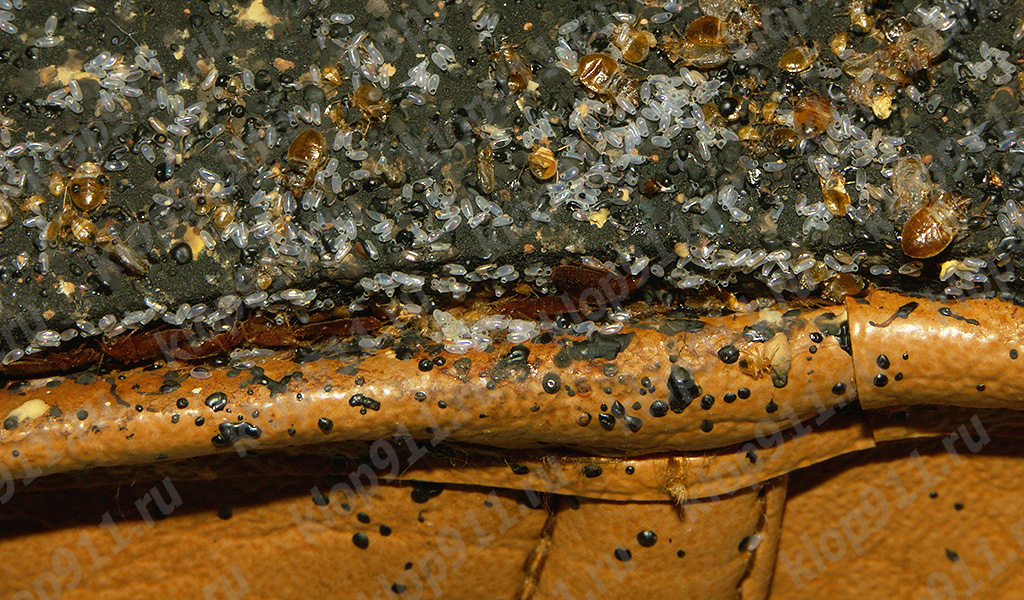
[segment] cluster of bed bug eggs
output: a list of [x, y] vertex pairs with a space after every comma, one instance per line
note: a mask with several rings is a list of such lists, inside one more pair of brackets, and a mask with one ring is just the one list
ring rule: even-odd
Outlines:
[[[673, 204], [673, 213], [688, 221], [670, 258], [625, 245], [600, 258], [581, 256], [572, 259], [602, 269], [644, 272], [684, 290], [732, 286], [746, 276], [778, 292], [816, 289], [835, 299], [862, 286], [859, 277], [921, 274], [920, 264], [860, 252], [810, 250], [797, 241], [769, 248], [739, 247], [729, 239], [745, 230], [769, 233], [796, 218], [798, 235], [811, 236], [862, 226], [885, 214], [908, 259], [923, 259], [956, 244], [968, 217], [966, 196], [936, 184], [913, 206], [897, 201], [894, 168], [911, 155], [904, 135], [886, 133], [884, 122], [903, 108], [932, 115], [943, 100], [919, 88], [920, 74], [930, 71], [952, 39], [965, 32], [958, 6], [943, 2], [902, 13], [857, 0], [847, 4], [851, 28], [819, 41], [802, 32], [781, 46], [765, 37], [763, 22], [783, 14], [779, 9], [738, 0], [700, 1], [698, 13], [673, 2], [630, 13], [593, 13], [558, 25], [553, 38], [499, 29], [501, 18], [480, 3], [468, 17], [476, 48], [434, 41], [429, 54], [392, 62], [376, 47], [373, 26], [348, 13], [318, 14], [310, 27], [317, 56], [299, 78], [219, 64], [194, 76], [162, 68], [170, 60], [143, 44], [125, 58], [103, 50], [84, 66], [102, 86], [84, 92], [76, 80], [48, 94], [47, 103], [108, 124], [138, 111], [124, 109], [144, 102], [157, 105], [132, 153], [154, 167], [162, 189], [153, 196], [153, 217], [193, 225], [201, 242], [193, 245], [160, 231], [169, 248], [216, 248], [221, 261], [237, 251], [235, 292], [201, 305], [169, 307], [151, 297], [128, 319], [106, 319], [81, 328], [111, 334], [157, 318], [176, 325], [206, 318], [211, 324], [238, 308], [323, 307], [314, 290], [294, 290], [304, 273], [317, 266], [363, 274], [348, 308], [358, 311], [412, 292], [461, 299], [476, 287], [502, 295], [521, 282], [542, 293], [553, 292], [551, 263], [497, 264], [455, 260], [428, 274], [418, 266], [427, 256], [435, 263], [457, 255], [453, 238], [472, 232], [525, 227], [556, 228], [563, 216], [599, 227], [626, 225], [622, 212], [642, 198]], [[472, 73], [484, 100], [522, 117], [515, 122], [470, 122], [472, 179], [449, 178], [424, 148], [424, 135], [388, 126], [431, 111], [465, 78], [469, 55], [479, 50], [486, 57]], [[1, 126], [10, 221], [23, 220], [18, 155], [40, 154]], [[958, 62], [966, 76], [1000, 85], [1015, 71], [1004, 50], [981, 46], [979, 62]], [[971, 123], [957, 143], [969, 155], [1012, 150], [1017, 135], [1009, 128], [994, 150], [981, 123]], [[72, 200], [53, 230], [90, 241], [90, 213]], [[981, 258], [965, 257], [951, 272], [959, 276], [946, 292], [956, 294], [982, 281]], [[990, 204], [1007, 236], [1024, 233], [1021, 212], [1013, 201]], [[377, 262], [397, 250], [408, 264], [369, 272], [359, 261]], [[80, 200], [97, 199], [96, 180], [82, 173]], [[563, 70], [575, 86], [568, 92], [556, 90], [551, 68]], [[527, 170], [543, 193], [530, 197], [517, 176]], [[795, 188], [789, 173], [818, 179], [814, 187]], [[186, 155], [216, 157], [198, 169]], [[722, 152], [732, 152], [735, 164], [715, 165]], [[999, 250], [990, 262], [1007, 264], [1009, 253]], [[149, 76], [153, 98], [137, 81]], [[871, 124], [856, 107], [867, 109], [877, 121]], [[690, 15], [689, 23], [676, 29], [680, 14]], [[452, 168], [461, 159], [446, 149]], [[606, 325], [578, 324], [587, 332]], [[43, 36], [59, 37], [47, 24]]]

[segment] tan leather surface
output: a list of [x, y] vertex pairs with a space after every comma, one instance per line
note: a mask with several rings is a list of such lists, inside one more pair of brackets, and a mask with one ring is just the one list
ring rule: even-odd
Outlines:
[[[559, 512], [550, 549], [536, 598], [587, 598], [589, 593], [602, 599], [665, 598], [679, 597], [747, 600], [764, 597], [767, 581], [758, 556], [772, 556], [785, 495], [784, 481], [775, 485], [710, 501], [698, 501], [677, 506], [669, 503], [616, 503], [582, 500], [578, 509]], [[644, 529], [657, 533], [657, 543], [650, 547], [640, 547], [635, 536]], [[615, 548], [629, 550], [631, 558], [625, 562], [614, 559]], [[758, 578], [759, 584], [743, 585], [748, 577]]]
[[[888, 406], [921, 404], [967, 406], [974, 408], [1024, 408], [1024, 379], [1016, 375], [1022, 368], [1022, 358], [1011, 358], [1011, 351], [1024, 352], [1024, 308], [1003, 300], [977, 298], [965, 301], [942, 302], [876, 290], [864, 300], [847, 301], [850, 331], [860, 404], [866, 409]], [[880, 366], [879, 357], [888, 359], [888, 369]]]
[[[173, 578], [177, 598], [235, 597], [215, 586], [247, 587], [246, 597], [514, 598], [709, 598], [933, 597], [948, 580], [959, 597], [1013, 597], [1024, 552], [1024, 502], [1018, 498], [1024, 459], [1016, 448], [1022, 425], [1014, 349], [1017, 307], [996, 301], [941, 304], [875, 292], [863, 301], [849, 301], [852, 358], [834, 335], [816, 336], [843, 320], [825, 310], [706, 319], [701, 331], [672, 333], [639, 327], [615, 359], [591, 358], [554, 365], [563, 343], [533, 343], [521, 377], [490, 378], [509, 348], [471, 357], [471, 369], [455, 373], [454, 357], [429, 376], [387, 351], [360, 359], [326, 358], [300, 365], [279, 354], [255, 372], [212, 368], [210, 378], [193, 378], [182, 365], [130, 371], [94, 383], [48, 380], [0, 391], [0, 414], [19, 416], [17, 426], [0, 431], [0, 557], [0, 598], [53, 597], [58, 583], [67, 597], [114, 597], [159, 593]], [[644, 412], [653, 398], [665, 398], [672, 366], [683, 366], [716, 403], [654, 418]], [[645, 421], [638, 432], [596, 424], [600, 405], [619, 399]], [[366, 480], [372, 495], [317, 506], [310, 490]], [[757, 377], [719, 358], [718, 349], [730, 342], [770, 360]], [[210, 441], [222, 424], [258, 424], [262, 435], [225, 448]], [[182, 501], [153, 525], [139, 515], [167, 493], [168, 480]], [[773, 342], [742, 342], [742, 330], [761, 321], [775, 330]], [[787, 385], [772, 385], [770, 357], [787, 356]], [[382, 404], [363, 416], [348, 400], [359, 392]], [[543, 380], [551, 372], [575, 391], [544, 392]], [[131, 540], [118, 551], [105, 512]], [[642, 548], [636, 535], [645, 528], [658, 532], [658, 543]], [[223, 391], [227, 408], [217, 411], [203, 403], [210, 394]], [[748, 387], [751, 397], [724, 403], [724, 392]], [[757, 550], [740, 550], [740, 541], [756, 534]], [[587, 427], [576, 423], [583, 410], [595, 417]], [[356, 547], [353, 534], [367, 534], [367, 549]], [[615, 549], [630, 550], [630, 561], [616, 560]], [[187, 409], [174, 407], [179, 396], [190, 399]], [[390, 590], [395, 582], [409, 587], [403, 595]], [[779, 410], [766, 412], [765, 398], [773, 399]], [[715, 423], [712, 432], [700, 431], [704, 419]], [[431, 395], [424, 403], [413, 396], [424, 389]], [[180, 386], [160, 393], [171, 377]]]
[[[529, 370], [509, 369], [511, 375], [486, 388], [498, 361], [511, 349], [505, 344], [492, 353], [467, 354], [472, 366], [460, 373], [454, 355], [448, 355], [446, 367], [428, 374], [417, 369], [417, 360], [397, 360], [390, 349], [358, 360], [325, 358], [302, 365], [283, 359], [262, 361], [257, 373], [210, 367], [210, 378], [189, 378], [189, 367], [138, 369], [83, 385], [57, 377], [0, 392], [0, 414], [8, 415], [32, 401], [40, 416], [22, 420], [14, 430], [0, 430], [0, 459], [16, 475], [35, 467], [46, 473], [99, 466], [132, 464], [218, 452], [211, 442], [221, 424], [245, 422], [261, 428], [259, 440], [241, 440], [245, 447], [269, 448], [344, 440], [373, 440], [407, 432], [418, 437], [483, 444], [503, 448], [561, 446], [600, 455], [617, 456], [716, 448], [752, 440], [773, 422], [784, 428], [853, 398], [853, 373], [850, 358], [833, 335], [815, 345], [809, 334], [838, 326], [845, 313], [835, 307], [804, 311], [786, 318], [774, 311], [706, 319], [700, 332], [662, 333], [653, 329], [623, 330], [634, 337], [613, 361], [600, 358], [574, 360], [560, 369], [555, 358], [565, 343], [527, 343]], [[716, 397], [711, 409], [701, 410], [699, 396], [684, 412], [653, 418], [647, 410], [653, 399], [665, 399], [673, 362], [689, 371], [703, 393]], [[627, 414], [642, 418], [642, 427], [634, 433], [618, 418], [610, 431], [598, 423], [601, 407], [621, 398]], [[744, 328], [760, 322], [777, 331], [768, 342], [746, 342], [742, 336]], [[380, 408], [363, 414], [349, 402], [356, 393], [380, 401]], [[730, 343], [741, 350], [740, 362], [725, 365], [716, 353]], [[558, 374], [563, 386], [555, 395], [543, 391], [543, 379], [549, 373]], [[215, 411], [203, 403], [212, 393], [225, 393], [226, 410]], [[769, 373], [774, 367], [789, 378], [784, 387], [776, 388]], [[737, 393], [743, 387], [751, 396], [726, 404], [725, 393]], [[644, 376], [649, 378], [655, 391], [640, 395]], [[181, 387], [160, 393], [170, 377]], [[327, 433], [318, 426], [321, 418], [330, 419], [332, 427]], [[754, 375], [743, 373], [740, 364], [748, 358]], [[189, 400], [187, 409], [175, 408], [177, 398]], [[615, 375], [605, 375], [605, 364], [615, 363]], [[13, 449], [22, 452], [19, 462], [8, 459]], [[833, 385], [842, 382], [847, 391], [833, 394]], [[578, 424], [583, 413], [591, 415], [585, 427]], [[429, 397], [416, 402], [415, 393], [425, 391]], [[706, 421], [714, 427], [707, 433], [700, 428]], [[193, 424], [197, 416], [206, 419], [201, 427]]]
[[[881, 446], [876, 449], [847, 455], [791, 475], [772, 597], [786, 600], [832, 598], [1019, 598], [1024, 581], [1024, 506], [1020, 483], [1024, 473], [1024, 455], [1017, 442], [993, 439], [984, 444], [975, 436], [976, 447], [957, 439], [951, 446], [957, 453], [949, 453], [941, 440], [919, 440]], [[968, 434], [978, 434], [973, 426], [967, 426]]]
[[[785, 493], [783, 482], [713, 500], [677, 505], [671, 502], [616, 503], [561, 496], [533, 496], [516, 491], [450, 487], [418, 503], [412, 485], [380, 485], [364, 498], [331, 491], [332, 478], [282, 476], [270, 479], [239, 478], [208, 481], [183, 481], [68, 489], [62, 492], [22, 490], [0, 512], [0, 598], [57, 595], [64, 598], [122, 598], [152, 593], [179, 598], [486, 598], [584, 598], [593, 590], [602, 598], [633, 598], [649, 592], [666, 599], [684, 591], [689, 598], [763, 598], [769, 582]], [[168, 516], [148, 522], [140, 514], [160, 514], [146, 494], [166, 502]], [[637, 533], [651, 529], [658, 539], [650, 548], [639, 545]], [[739, 549], [742, 540], [759, 534], [757, 550]], [[615, 549], [630, 550], [630, 559], [624, 562], [615, 558]], [[366, 549], [357, 548], [353, 535], [366, 535]], [[315, 503], [313, 497], [328, 497], [326, 506]]]

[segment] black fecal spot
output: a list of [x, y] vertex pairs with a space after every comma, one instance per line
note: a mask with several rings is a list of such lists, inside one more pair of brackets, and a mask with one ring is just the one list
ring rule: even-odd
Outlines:
[[356, 532], [352, 538], [353, 544], [357, 547], [361, 549], [367, 549], [369, 545], [369, 538], [365, 534], [361, 532]]
[[628, 562], [632, 558], [631, 551], [627, 549], [621, 548], [616, 548], [614, 551], [614, 555], [617, 560], [624, 562]]
[[440, 495], [444, 489], [444, 484], [427, 482], [416, 482], [414, 488], [411, 492], [411, 498], [414, 503], [422, 504], [427, 502], [431, 499]]
[[676, 554], [678, 558], [681, 558], [685, 557], [685, 553], [686, 554], [684, 550], [678, 550]]
[[904, 376], [902, 372], [897, 372], [894, 376], [894, 380], [896, 381], [900, 381], [902, 380]]
[[176, 403], [176, 407], [179, 409], [184, 409], [188, 407], [189, 406], [189, 402], [186, 398], [182, 397], [177, 399]]
[[353, 407], [360, 407], [374, 411], [378, 411], [381, 405], [380, 402], [371, 397], [366, 396], [360, 393], [355, 393], [349, 400], [349, 405]]
[[415, 354], [415, 350], [410, 346], [403, 343], [401, 343], [393, 348], [395, 356], [398, 360], [408, 360], [413, 358]]
[[227, 395], [223, 392], [215, 392], [207, 397], [205, 401], [205, 405], [212, 409], [215, 413], [225, 409], [227, 402]]
[[492, 380], [497, 381], [513, 378], [520, 383], [530, 376], [530, 367], [528, 362], [529, 354], [529, 350], [524, 346], [520, 344], [512, 347], [506, 355], [497, 361], [491, 371], [491, 376]]
[[680, 333], [697, 333], [703, 330], [705, 326], [704, 322], [699, 320], [683, 318], [675, 319], [670, 318], [665, 321], [658, 327], [658, 331], [664, 335], [671, 336]]
[[717, 353], [720, 360], [726, 364], [733, 364], [739, 359], [739, 351], [734, 345], [730, 344], [719, 349]]
[[380, 535], [386, 537], [390, 535], [391, 535], [392, 531], [391, 527], [382, 524], [379, 528]]
[[700, 428], [705, 433], [712, 431], [713, 427], [713, 423], [709, 420], [706, 419], [701, 421]]
[[888, 382], [888, 377], [883, 374], [877, 374], [873, 380], [873, 384], [877, 387], [884, 387]]
[[1011, 349], [1009, 353], [1010, 358], [1014, 360], [1018, 358], [1019, 354], [1017, 350], [1015, 349]]
[[948, 548], [945, 548], [945, 553], [946, 557], [949, 561], [954, 562], [959, 561], [960, 557], [958, 553]]
[[567, 368], [573, 361], [588, 360], [599, 358], [611, 361], [616, 359], [619, 353], [627, 347], [634, 335], [633, 333], [617, 334], [605, 334], [597, 333], [590, 340], [582, 341], [566, 341], [553, 359], [555, 366], [561, 369]]
[[370, 516], [365, 512], [360, 512], [356, 515], [358, 522], [365, 524], [370, 524], [371, 520]]
[[197, 426], [201, 426], [205, 424], [205, 417], [201, 416], [197, 416], [193, 423]]
[[876, 327], [886, 327], [897, 318], [902, 319], [906, 319], [915, 309], [919, 307], [919, 303], [915, 302], [910, 302], [899, 307], [895, 313], [881, 323], [876, 323], [873, 321], [869, 321], [869, 324]]
[[544, 391], [549, 394], [556, 394], [561, 388], [561, 384], [560, 377], [554, 373], [549, 373], [544, 376], [542, 384]]
[[509, 465], [511, 470], [514, 474], [521, 475], [525, 475], [529, 473], [529, 467], [523, 464], [515, 463]]
[[529, 357], [529, 349], [525, 346], [521, 344], [517, 344], [511, 348], [504, 358], [513, 362], [526, 362]]
[[595, 478], [600, 476], [603, 471], [601, 466], [594, 464], [589, 464], [584, 466], [582, 470], [583, 475], [588, 478]]
[[643, 424], [643, 420], [638, 417], [631, 415], [624, 417], [624, 423], [628, 429], [632, 432], [638, 432], [641, 428]]
[[730, 403], [734, 402], [737, 398], [736, 394], [731, 392], [727, 392], [723, 397], [724, 402], [729, 403]]
[[700, 395], [702, 391], [700, 387], [694, 380], [688, 370], [677, 365], [672, 365], [668, 383], [668, 387], [670, 392], [668, 403], [672, 411], [676, 413], [681, 413], [691, 403], [693, 399]]
[[746, 452], [745, 456], [750, 464], [757, 464], [757, 455], [755, 450], [751, 449]]
[[88, 417], [88, 412], [85, 410], [81, 410], [77, 411], [76, 416], [78, 420], [83, 421], [87, 419]]
[[432, 370], [434, 365], [428, 358], [424, 358], [419, 361], [418, 365], [418, 369], [422, 372], [428, 372]]
[[837, 382], [832, 388], [832, 393], [835, 395], [842, 395], [846, 390], [846, 385], [842, 382]]
[[651, 547], [655, 545], [657, 541], [657, 534], [651, 530], [645, 530], [637, 533], [637, 542], [642, 547]]
[[704, 410], [709, 410], [713, 406], [715, 399], [712, 395], [707, 394], [702, 397], [701, 402], [701, 408]]
[[657, 401], [652, 402], [649, 408], [649, 411], [652, 416], [656, 418], [664, 417], [667, 413], [669, 409], [668, 404], [660, 400], [655, 400]]
[[980, 322], [975, 319], [971, 318], [966, 318], [960, 315], [953, 313], [951, 309], [947, 307], [942, 307], [937, 310], [942, 315], [962, 321], [972, 325], [980, 325]]
[[981, 383], [983, 384], [977, 384], [976, 389], [978, 390], [977, 391], [981, 392], [985, 391], [986, 387], [985, 384]]
[[890, 362], [888, 358], [885, 354], [879, 354], [876, 359], [876, 363], [880, 369], [888, 369], [890, 366]]
[[599, 413], [599, 422], [606, 430], [610, 430], [615, 426], [616, 419], [613, 415], [606, 413]]
[[773, 338], [776, 333], [769, 323], [765, 321], [760, 321], [749, 326], [745, 327], [742, 333], [743, 337], [748, 341], [753, 342], [764, 342]]
[[297, 364], [303, 364], [319, 360], [322, 356], [320, 353], [310, 348], [299, 347], [295, 349], [294, 354], [291, 360]]
[[766, 413], [771, 414], [777, 412], [778, 408], [778, 405], [772, 400], [767, 404], [765, 409]]
[[627, 475], [631, 475], [635, 473], [635, 468], [633, 465], [629, 465], [625, 468], [625, 472]]
[[330, 432], [333, 428], [333, 422], [330, 418], [322, 417], [318, 419], [318, 428], [325, 433]]
[[839, 327], [839, 331], [836, 337], [840, 347], [852, 357], [852, 349], [848, 321], [843, 321]]
[[262, 431], [258, 426], [245, 422], [240, 423], [221, 423], [218, 427], [219, 433], [211, 439], [215, 446], [229, 445], [241, 439], [257, 439], [262, 436]]
[[811, 332], [808, 337], [816, 344], [821, 344], [824, 340], [824, 336], [819, 332]]
[[614, 417], [619, 418], [623, 418], [625, 415], [625, 409], [623, 404], [618, 401], [614, 401], [611, 407], [611, 413]]
[[467, 357], [456, 359], [452, 364], [452, 368], [459, 379], [465, 381], [472, 364], [472, 360]]
[[749, 389], [744, 387], [737, 390], [737, 394], [739, 398], [744, 399], [746, 399], [750, 397], [751, 393]]

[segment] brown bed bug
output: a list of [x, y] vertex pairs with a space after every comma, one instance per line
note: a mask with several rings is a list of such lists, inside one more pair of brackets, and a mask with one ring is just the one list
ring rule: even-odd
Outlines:
[[703, 69], [717, 67], [728, 61], [730, 54], [726, 47], [725, 26], [719, 18], [711, 15], [705, 15], [693, 21], [686, 29], [684, 35], [676, 33], [664, 35], [660, 47], [670, 61], [677, 62]]
[[326, 152], [326, 142], [322, 134], [314, 129], [307, 129], [298, 134], [289, 145], [287, 156], [288, 168], [285, 174], [285, 181], [295, 197], [300, 196], [306, 188], [310, 186], [314, 174], [324, 160]]
[[90, 162], [86, 162], [81, 165], [71, 177], [64, 190], [75, 207], [84, 214], [90, 214], [100, 207], [106, 201], [109, 188], [109, 179], [100, 166]]
[[935, 189], [930, 195], [928, 203], [913, 212], [903, 227], [902, 238], [902, 250], [908, 257], [921, 259], [935, 256], [944, 250], [960, 232], [970, 203], [970, 197]]
[[581, 84], [595, 94], [613, 99], [623, 97], [629, 100], [635, 106], [638, 100], [639, 80], [635, 77], [625, 72], [614, 58], [608, 54], [594, 53], [583, 56], [579, 61], [577, 69], [577, 76]]

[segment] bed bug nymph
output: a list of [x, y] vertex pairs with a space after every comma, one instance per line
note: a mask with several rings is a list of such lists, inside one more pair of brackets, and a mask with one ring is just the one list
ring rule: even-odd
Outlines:
[[289, 146], [286, 157], [288, 166], [284, 174], [285, 183], [292, 193], [293, 197], [299, 198], [305, 190], [309, 188], [313, 181], [313, 177], [325, 158], [326, 143], [322, 134], [314, 129], [308, 129], [298, 134]]

